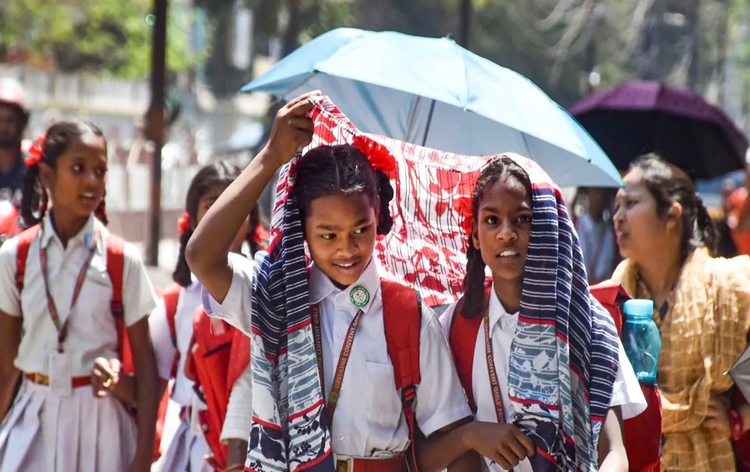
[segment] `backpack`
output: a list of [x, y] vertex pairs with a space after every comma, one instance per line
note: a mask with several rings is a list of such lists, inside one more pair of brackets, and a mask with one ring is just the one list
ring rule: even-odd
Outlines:
[[[250, 339], [242, 333], [221, 321], [209, 318], [200, 307], [194, 316], [195, 344], [191, 350], [191, 360], [186, 363], [195, 375], [204, 395], [208, 409], [198, 415], [213, 455], [209, 463], [219, 469], [226, 466], [226, 447], [221, 443], [219, 438], [225, 417], [229, 396], [233, 386], [250, 362]], [[416, 386], [421, 382], [419, 348], [421, 321], [421, 300], [415, 291], [394, 282], [381, 280], [383, 306], [384, 330], [388, 354], [394, 369], [395, 388], [401, 392], [402, 412], [407, 422], [410, 440], [410, 446], [406, 454], [410, 472], [417, 472], [415, 449], [416, 422], [414, 404], [416, 397]]]
[[[121, 371], [127, 374], [135, 375], [135, 368], [132, 353], [124, 320], [123, 287], [125, 240], [112, 233], [108, 233], [105, 240], [106, 252], [106, 269], [112, 285], [112, 296], [110, 302], [111, 312], [114, 318], [118, 341], [118, 358], [121, 363]], [[16, 264], [15, 280], [19, 294], [23, 291], [26, 265], [31, 244], [40, 232], [40, 225], [38, 224], [20, 233], [17, 237]], [[160, 447], [164, 420], [170, 395], [165, 394], [160, 402], [157, 417], [157, 423], [154, 448], [154, 461], [160, 457], [161, 453]], [[171, 330], [174, 334], [174, 315], [173, 315]], [[136, 412], [132, 409], [126, 406], [132, 415]], [[176, 346], [176, 335], [172, 336]]]
[[[657, 388], [640, 385], [649, 407], [638, 416], [624, 421], [624, 439], [631, 472], [660, 472], [661, 428], [662, 413], [660, 396]], [[450, 328], [449, 340], [458, 374], [473, 412], [477, 412], [472, 383], [475, 346], [482, 320], [481, 315], [466, 319], [461, 315], [463, 298], [457, 304]], [[612, 315], [619, 336], [621, 330], [623, 318], [621, 309], [623, 302], [631, 298], [619, 284], [605, 282], [591, 287], [589, 292]], [[486, 290], [486, 299], [489, 299], [489, 286]]]

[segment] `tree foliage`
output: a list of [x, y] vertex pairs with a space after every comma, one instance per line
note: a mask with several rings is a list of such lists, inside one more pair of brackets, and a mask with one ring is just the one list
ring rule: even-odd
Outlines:
[[[151, 43], [151, 0], [57, 0], [53, 2], [42, 0], [6, 0], [0, 7], [0, 43], [6, 46], [0, 52], [0, 59], [19, 61], [52, 67], [65, 71], [88, 70], [108, 73], [116, 76], [137, 78], [148, 75]], [[190, 29], [190, 10], [181, 4], [172, 4], [168, 24], [168, 67], [174, 71], [184, 70], [200, 58], [200, 54], [190, 51], [189, 35]]]

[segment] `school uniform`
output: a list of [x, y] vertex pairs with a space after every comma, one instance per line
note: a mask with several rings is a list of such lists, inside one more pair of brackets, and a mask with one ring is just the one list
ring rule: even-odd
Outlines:
[[[64, 359], [72, 378], [90, 378], [96, 357], [113, 358], [118, 356], [118, 335], [111, 307], [112, 285], [106, 269], [106, 227], [91, 216], [80, 232], [69, 240], [65, 249], [54, 231], [49, 217], [44, 220], [42, 230], [29, 247], [23, 290], [19, 295], [15, 280], [17, 239], [11, 239], [0, 248], [0, 311], [14, 317], [23, 316], [23, 334], [14, 364], [25, 376], [20, 390], [0, 429], [0, 472], [43, 470], [48, 471], [111, 471], [126, 470], [134, 457], [137, 435], [135, 421], [122, 404], [111, 395], [101, 398], [95, 397], [90, 384], [74, 388], [69, 394], [39, 383], [27, 377], [60, 376], [60, 370], [52, 371], [50, 361], [56, 355], [58, 334], [48, 309], [40, 258], [40, 247], [46, 248], [50, 294], [62, 322], [69, 318], [68, 334], [64, 342]], [[136, 248], [127, 243], [124, 254], [123, 291], [125, 326], [131, 326], [150, 314], [155, 305], [155, 295]], [[97, 241], [76, 305], [69, 309], [79, 271], [89, 256], [92, 241]]]
[[224, 422], [220, 436], [220, 440], [225, 443], [234, 439], [247, 441], [251, 430], [252, 418], [252, 369], [250, 363], [247, 367], [236, 381], [232, 388], [228, 403]]
[[[489, 310], [489, 324], [491, 328], [492, 352], [500, 384], [501, 394], [506, 423], [513, 423], [515, 414], [513, 406], [509, 398], [507, 382], [509, 371], [511, 345], [518, 320], [518, 313], [508, 314], [493, 289], [490, 293]], [[475, 419], [479, 421], [498, 422], [488, 372], [484, 328], [482, 323], [475, 345], [472, 368], [472, 388], [477, 408]], [[636, 416], [645, 410], [647, 405], [634, 371], [620, 342], [619, 347], [619, 364], [610, 406], [621, 406], [623, 420]], [[440, 322], [447, 336], [450, 332], [451, 323], [455, 314], [456, 302], [441, 315]], [[484, 456], [483, 471], [501, 472], [505, 470]], [[512, 470], [516, 472], [533, 472], [529, 460], [524, 460]]]
[[[359, 310], [363, 312], [352, 346], [332, 424], [333, 451], [339, 457], [366, 458], [391, 458], [406, 450], [409, 444], [408, 426], [402, 414], [401, 400], [395, 385], [393, 368], [387, 353], [383, 319], [383, 307], [377, 263], [373, 258], [357, 282], [341, 291], [313, 263], [309, 275], [309, 302], [319, 305], [320, 311], [324, 378], [326, 398], [330, 395], [335, 371], [349, 326]], [[420, 356], [421, 382], [417, 387], [416, 400], [416, 420], [421, 431], [428, 436], [444, 427], [470, 416], [471, 412], [457, 376], [447, 342], [437, 318], [429, 307], [422, 305], [420, 340]], [[223, 319], [249, 335], [251, 325], [252, 289], [254, 262], [238, 256], [230, 255], [233, 274], [231, 285], [223, 303], [219, 304], [204, 289], [203, 296], [204, 307], [208, 315]], [[354, 305], [353, 289], [361, 293], [364, 288], [368, 296], [365, 304], [359, 297], [360, 306]]]
[[181, 407], [180, 416], [180, 424], [165, 454], [163, 470], [170, 471], [209, 472], [213, 470], [203, 458], [211, 452], [203, 433], [198, 417], [199, 412], [206, 409], [206, 405], [194, 391], [194, 382], [185, 376], [185, 363], [188, 356], [193, 336], [193, 316], [195, 309], [201, 305], [201, 285], [194, 279], [189, 286], [180, 290], [175, 316], [176, 349], [171, 335], [164, 301], [160, 302], [149, 318], [149, 325], [156, 358], [159, 375], [162, 379], [168, 380], [172, 378], [174, 357], [179, 350], [179, 359], [174, 374], [175, 378], [172, 386], [171, 399]]

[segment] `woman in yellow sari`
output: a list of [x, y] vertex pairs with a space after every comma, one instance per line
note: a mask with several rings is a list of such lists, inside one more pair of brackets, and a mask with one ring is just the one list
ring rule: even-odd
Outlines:
[[639, 159], [625, 176], [625, 187], [617, 193], [614, 220], [617, 243], [624, 259], [613, 275], [634, 297], [653, 299], [655, 308], [654, 319], [661, 331], [662, 349], [658, 367], [658, 386], [662, 396], [664, 438], [661, 464], [662, 471], [725, 472], [736, 470], [732, 442], [750, 427], [750, 408], [747, 404], [731, 408], [728, 393], [733, 384], [726, 372], [745, 349], [750, 321], [750, 257], [744, 256], [728, 259], [712, 257], [711, 251], [716, 239], [716, 230], [689, 177], [681, 170], [652, 154]]

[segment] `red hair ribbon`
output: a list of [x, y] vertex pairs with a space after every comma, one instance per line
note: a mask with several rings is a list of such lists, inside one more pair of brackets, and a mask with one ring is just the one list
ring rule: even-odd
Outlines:
[[458, 211], [459, 217], [461, 219], [459, 223], [461, 227], [467, 235], [471, 235], [472, 233], [473, 211], [472, 206], [472, 202], [471, 198], [466, 197], [462, 197], [457, 200]]
[[397, 169], [396, 160], [385, 146], [375, 141], [368, 137], [361, 135], [357, 135], [353, 140], [352, 145], [357, 148], [365, 155], [372, 166], [375, 170], [383, 172], [387, 174]]
[[191, 230], [192, 226], [190, 221], [190, 217], [188, 213], [184, 212], [181, 216], [178, 221], [178, 234], [181, 236]]
[[43, 150], [46, 137], [43, 133], [32, 143], [24, 159], [25, 165], [30, 168], [35, 166], [42, 162], [43, 158]]

